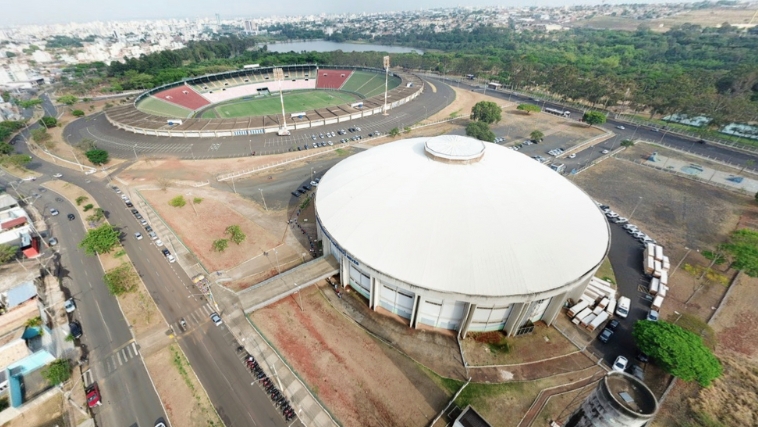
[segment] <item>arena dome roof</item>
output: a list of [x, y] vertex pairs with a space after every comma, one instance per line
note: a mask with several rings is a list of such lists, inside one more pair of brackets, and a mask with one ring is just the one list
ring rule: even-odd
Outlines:
[[335, 242], [359, 261], [388, 276], [425, 289], [479, 296], [511, 296], [549, 291], [574, 282], [597, 266], [606, 254], [610, 238], [609, 227], [602, 213], [584, 192], [554, 171], [522, 154], [493, 144], [480, 142], [467, 137], [446, 135], [432, 138], [413, 138], [381, 145], [343, 160], [325, 174], [318, 188], [315, 205], [322, 226]]

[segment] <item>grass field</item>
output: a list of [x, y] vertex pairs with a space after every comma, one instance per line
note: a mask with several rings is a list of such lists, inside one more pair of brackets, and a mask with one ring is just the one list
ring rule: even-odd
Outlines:
[[147, 97], [138, 104], [138, 109], [148, 113], [160, 116], [176, 118], [186, 118], [190, 116], [191, 112], [190, 110], [174, 104], [152, 97]]
[[[354, 92], [358, 93], [368, 98], [383, 93], [384, 89], [384, 76], [381, 74], [359, 71], [355, 71], [345, 83], [342, 88], [342, 90]], [[388, 83], [388, 91], [398, 86], [401, 80], [395, 77], [390, 77]]]
[[[217, 117], [226, 118], [258, 116], [281, 113], [281, 107], [278, 94], [252, 100], [238, 100], [218, 105], [202, 114], [202, 118], [212, 118]], [[290, 113], [312, 110], [356, 101], [356, 96], [342, 92], [315, 90], [313, 91], [300, 91], [285, 93], [284, 98], [285, 112]]]

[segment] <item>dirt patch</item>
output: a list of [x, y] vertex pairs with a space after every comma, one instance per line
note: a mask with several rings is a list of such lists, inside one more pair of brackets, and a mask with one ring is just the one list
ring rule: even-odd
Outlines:
[[455, 100], [447, 106], [421, 123], [427, 123], [450, 118], [454, 114], [458, 117], [468, 117], [471, 113], [472, 108], [477, 102], [484, 101], [490, 101], [495, 102], [499, 105], [503, 105], [508, 104], [508, 102], [498, 98], [484, 95], [478, 92], [457, 88], [451, 85], [451, 87], [455, 93]]
[[577, 348], [556, 330], [541, 323], [537, 323], [533, 333], [516, 337], [507, 337], [500, 331], [477, 333], [469, 333], [466, 339], [461, 341], [467, 361], [470, 366], [485, 365], [505, 365], [539, 361], [576, 352]]
[[[251, 319], [274, 344], [314, 392], [345, 426], [397, 426], [426, 425], [447, 402], [450, 394], [441, 388], [413, 361], [401, 355], [372, 337], [350, 320], [332, 308], [319, 287], [315, 286], [301, 291], [303, 311], [292, 297], [251, 314]], [[324, 292], [333, 292], [329, 287], [324, 286]]]
[[755, 309], [755, 301], [758, 301], [758, 279], [742, 275], [731, 291], [729, 298], [725, 301], [720, 313], [713, 323], [713, 327], [718, 335], [718, 349], [739, 354], [752, 361], [758, 363], [758, 330], [754, 326], [758, 321], [758, 314]]
[[63, 412], [64, 408], [63, 396], [61, 393], [57, 393], [41, 404], [34, 401], [28, 404], [33, 408], [28, 408], [20, 415], [7, 423], [3, 424], [3, 427], [51, 427], [59, 425], [66, 425]]

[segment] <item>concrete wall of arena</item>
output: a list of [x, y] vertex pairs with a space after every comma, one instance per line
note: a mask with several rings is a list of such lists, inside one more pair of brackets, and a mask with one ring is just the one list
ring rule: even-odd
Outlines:
[[[106, 111], [105, 115], [110, 124], [119, 129], [138, 134], [154, 136], [161, 136], [191, 138], [204, 137], [220, 137], [237, 135], [239, 131], [245, 131], [249, 134], [272, 133], [278, 132], [278, 127], [243, 128], [212, 131], [194, 130], [188, 131], [165, 129], [149, 129], [125, 124], [111, 118]], [[294, 129], [307, 129], [334, 123], [338, 123], [370, 116], [376, 114], [381, 114], [383, 109], [381, 106], [377, 108], [364, 110], [359, 113], [348, 113], [332, 118], [311, 120], [295, 124]], [[388, 110], [398, 107], [411, 101], [423, 93], [424, 86], [422, 83], [415, 92], [406, 97], [386, 105]], [[167, 85], [160, 89], [164, 89], [172, 85]], [[141, 94], [138, 99], [146, 95]], [[162, 117], [159, 119], [166, 119]]]

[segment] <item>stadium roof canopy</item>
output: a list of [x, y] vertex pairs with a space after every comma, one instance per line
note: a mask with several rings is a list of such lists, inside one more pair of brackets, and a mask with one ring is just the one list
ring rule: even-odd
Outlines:
[[376, 147], [343, 160], [328, 171], [317, 188], [316, 211], [327, 233], [356, 259], [391, 277], [426, 289], [480, 296], [509, 296], [548, 291], [575, 281], [601, 263], [609, 244], [609, 227], [603, 215], [588, 195], [556, 172], [518, 152], [465, 137], [449, 136], [407, 139]]

